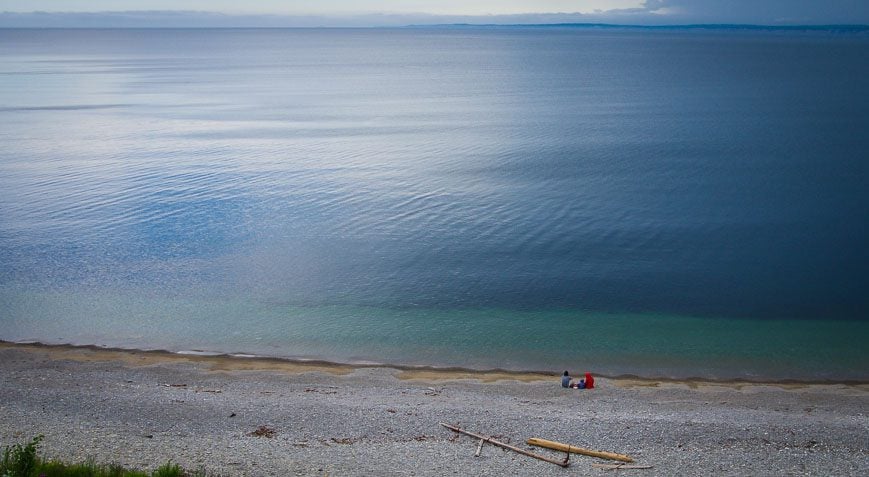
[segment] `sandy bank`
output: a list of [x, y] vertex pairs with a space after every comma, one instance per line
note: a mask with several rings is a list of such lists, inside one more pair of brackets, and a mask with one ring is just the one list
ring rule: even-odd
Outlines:
[[[87, 457], [144, 468], [171, 459], [191, 468], [201, 467], [226, 475], [605, 475], [607, 471], [591, 468], [598, 459], [575, 456], [567, 469], [488, 446], [475, 458], [476, 442], [439, 427], [438, 422], [452, 423], [524, 447], [525, 438], [538, 437], [627, 454], [653, 469], [630, 471], [642, 475], [869, 475], [869, 388], [866, 384], [730, 383], [599, 378], [597, 390], [567, 390], [558, 386], [558, 375], [348, 366], [325, 363], [33, 345], [0, 344], [0, 446], [21, 441], [39, 433], [46, 434], [44, 450], [47, 455], [76, 460]], [[250, 436], [261, 425], [275, 430], [273, 438]], [[557, 458], [559, 453], [534, 450]]]

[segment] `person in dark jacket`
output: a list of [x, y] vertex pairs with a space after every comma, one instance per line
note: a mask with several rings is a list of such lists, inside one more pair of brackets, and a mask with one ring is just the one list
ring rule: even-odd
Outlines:
[[562, 379], [561, 383], [562, 387], [567, 388], [571, 387], [571, 378], [568, 372], [569, 371], [564, 371], [563, 376], [562, 374]]

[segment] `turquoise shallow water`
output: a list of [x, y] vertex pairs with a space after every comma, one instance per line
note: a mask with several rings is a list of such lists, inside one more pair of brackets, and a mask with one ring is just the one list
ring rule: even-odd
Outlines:
[[3, 339], [57, 343], [89, 343], [133, 349], [166, 349], [179, 352], [202, 351], [231, 354], [236, 353], [299, 359], [320, 359], [339, 362], [533, 371], [588, 370], [607, 375], [633, 374], [647, 377], [733, 379], [864, 380], [868, 362], [865, 346], [869, 323], [837, 320], [746, 320], [664, 315], [617, 314], [568, 311], [539, 312], [491, 309], [444, 310], [422, 309], [381, 309], [369, 307], [272, 305], [247, 301], [171, 299], [116, 293], [109, 294], [25, 293], [5, 291], [0, 298], [11, 314], [25, 319], [7, 321]]
[[587, 369], [601, 373], [673, 376], [867, 380], [869, 236], [866, 152], [869, 148], [869, 37], [859, 32], [526, 28], [429, 29], [107, 30], [0, 30], [0, 339], [146, 348], [246, 353], [337, 361], [540, 370]]

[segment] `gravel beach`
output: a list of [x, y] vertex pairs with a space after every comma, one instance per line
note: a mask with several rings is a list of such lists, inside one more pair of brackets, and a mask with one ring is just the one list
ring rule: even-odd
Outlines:
[[628, 455], [651, 469], [617, 471], [631, 475], [869, 475], [869, 384], [783, 384], [678, 382], [599, 377], [593, 390], [561, 389], [558, 369], [547, 375], [397, 369], [385, 367], [357, 367], [248, 358], [190, 356], [165, 353], [0, 343], [0, 447], [27, 440], [44, 433], [43, 456], [68, 460], [94, 459], [148, 470], [171, 459], [183, 466], [228, 476], [311, 475], [612, 475], [592, 465], [613, 462], [574, 454], [567, 469], [486, 444], [475, 458], [478, 440], [447, 430], [438, 423], [449, 423], [560, 460], [565, 454], [527, 446], [526, 439], [536, 437]]

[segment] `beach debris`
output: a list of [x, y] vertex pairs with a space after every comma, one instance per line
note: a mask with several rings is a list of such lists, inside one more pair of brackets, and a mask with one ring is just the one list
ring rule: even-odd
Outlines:
[[258, 428], [254, 431], [248, 434], [248, 436], [260, 437], [273, 438], [277, 433], [275, 430], [267, 426], [263, 425]]
[[610, 452], [587, 449], [554, 441], [537, 438], [531, 438], [526, 441], [530, 445], [547, 448], [564, 452], [583, 455], [631, 463], [635, 461], [627, 455]]
[[617, 464], [604, 464], [596, 463], [591, 465], [593, 466], [591, 467], [610, 470], [635, 469], [650, 469], [654, 467], [650, 465], [636, 465], [623, 463]]
[[342, 438], [338, 438], [332, 437], [331, 441], [338, 444], [346, 444], [344, 445], [354, 444], [357, 440], [353, 438], [346, 437]]
[[336, 394], [339, 392], [335, 390], [323, 390], [316, 388], [306, 388], [304, 392], [309, 393], [315, 393], [328, 395], [329, 394]]
[[185, 387], [188, 385], [186, 384], [172, 384], [166, 383], [168, 384], [162, 384], [162, 386], [167, 387]]
[[233, 412], [228, 416], [231, 417], [229, 418], [236, 417], [237, 414], [234, 412]]
[[475, 456], [479, 456], [483, 443], [487, 442], [499, 447], [501, 447], [515, 452], [563, 467], [567, 467], [570, 465], [567, 459], [561, 461], [530, 452], [519, 448], [476, 433], [461, 429], [455, 426], [443, 423], [439, 424], [455, 432], [463, 434], [476, 438], [480, 440]]

